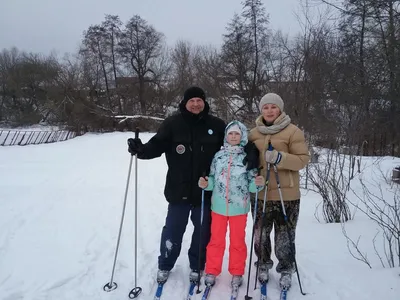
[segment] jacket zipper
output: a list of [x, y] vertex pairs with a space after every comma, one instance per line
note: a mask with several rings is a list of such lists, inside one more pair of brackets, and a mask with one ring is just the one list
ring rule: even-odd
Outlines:
[[189, 186], [190, 186], [189, 193], [188, 198], [189, 196], [190, 201], [193, 201], [192, 196], [193, 189], [192, 185], [193, 181], [193, 173], [195, 169], [194, 164], [194, 160], [193, 155], [194, 155], [193, 151], [194, 145], [193, 146], [194, 134], [194, 130], [192, 127], [190, 131], [191, 138], [189, 146], [191, 159], [191, 167], [192, 171], [191, 174], [191, 178]]
[[231, 153], [228, 165], [227, 175], [226, 186], [226, 215], [229, 216], [229, 187], [230, 175], [230, 171], [232, 160], [232, 155]]
[[[292, 188], [294, 187], [294, 182], [293, 178], [292, 171], [289, 170], [288, 172], [289, 180], [289, 187]], [[267, 135], [265, 138], [266, 151], [267, 149], [268, 151], [268, 145], [271, 140], [271, 135]], [[268, 143], [267, 141], [268, 139]]]

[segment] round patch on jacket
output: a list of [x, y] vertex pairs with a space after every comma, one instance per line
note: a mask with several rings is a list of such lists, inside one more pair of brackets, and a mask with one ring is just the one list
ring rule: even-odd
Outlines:
[[185, 151], [185, 146], [181, 144], [176, 147], [176, 152], [179, 154], [183, 154]]
[[208, 132], [209, 135], [212, 135], [213, 134], [213, 130], [211, 129], [209, 129]]

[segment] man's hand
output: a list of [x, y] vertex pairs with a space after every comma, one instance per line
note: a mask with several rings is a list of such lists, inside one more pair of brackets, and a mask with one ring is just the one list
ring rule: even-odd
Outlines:
[[140, 138], [129, 138], [127, 142], [128, 142], [128, 152], [132, 154], [133, 155], [135, 155], [142, 152], [143, 150], [143, 144]]

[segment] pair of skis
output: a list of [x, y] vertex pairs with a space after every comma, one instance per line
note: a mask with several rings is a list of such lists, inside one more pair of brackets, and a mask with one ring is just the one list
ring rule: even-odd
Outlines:
[[[163, 289], [165, 282], [161, 282], [163, 283], [158, 283], [157, 289], [155, 295], [154, 300], [161, 300]], [[195, 292], [195, 288], [198, 284], [194, 282], [191, 282], [189, 287], [189, 291], [185, 299], [186, 300], [191, 300]], [[212, 289], [212, 286], [206, 286], [203, 293], [202, 298], [202, 300], [208, 300]], [[239, 286], [235, 285], [233, 287], [232, 285], [232, 290], [230, 298], [230, 300], [236, 300], [238, 295]]]
[[[267, 300], [267, 282], [263, 283], [261, 285], [260, 291], [261, 290], [260, 300]], [[282, 288], [281, 287], [280, 296], [279, 300], [287, 300], [287, 295], [288, 289], [286, 288]], [[251, 299], [250, 296], [249, 298]]]
[[[159, 282], [157, 288], [155, 295], [154, 300], [160, 300], [162, 295], [163, 289], [164, 286], [166, 282]], [[195, 288], [197, 284], [198, 283], [192, 282], [191, 282], [189, 287], [189, 291], [187, 297], [184, 299], [189, 300], [191, 300], [194, 293]]]
[[[267, 300], [267, 283], [262, 283], [261, 286], [260, 290], [261, 290], [260, 300]], [[231, 297], [230, 295], [230, 300], [236, 300], [238, 295], [239, 287], [240, 286], [232, 286]], [[212, 289], [212, 286], [206, 286], [205, 290], [203, 294], [202, 300], [208, 300]], [[280, 300], [287, 300], [287, 294], [288, 290], [284, 288], [282, 288], [280, 294]], [[187, 300], [189, 300], [192, 298], [187, 298]], [[248, 299], [252, 299], [250, 296]]]
[[[267, 300], [267, 283], [262, 283], [261, 286], [260, 290], [261, 292], [260, 296], [260, 300]], [[231, 297], [230, 295], [230, 300], [236, 300], [238, 295], [239, 287], [239, 286], [235, 285], [237, 286], [232, 286]], [[208, 300], [212, 289], [212, 286], [206, 286], [202, 299], [203, 300]], [[280, 292], [280, 300], [287, 300], [287, 295], [288, 289], [284, 288], [282, 288]], [[250, 297], [248, 297], [248, 300], [253, 299]], [[186, 299], [190, 300], [191, 298]]]
[[[262, 285], [261, 283], [261, 293], [260, 300], [267, 300], [267, 283], [263, 283]], [[287, 300], [287, 295], [288, 289], [286, 288], [281, 288], [280, 292], [280, 296], [279, 300]]]
[[[161, 300], [163, 289], [165, 282], [163, 283], [159, 283], [156, 292], [154, 299], [155, 300]], [[187, 295], [186, 300], [191, 300], [194, 294], [195, 288], [197, 284], [198, 283], [192, 282], [191, 282], [189, 287], [189, 291]], [[261, 290], [260, 300], [267, 300], [267, 283], [262, 283], [261, 286], [260, 290]], [[210, 296], [212, 290], [212, 286], [206, 286], [202, 296], [202, 300], [208, 300]], [[240, 286], [234, 285], [231, 291], [230, 300], [236, 300], [238, 295], [239, 287]], [[283, 288], [280, 293], [280, 300], [287, 300], [287, 289]], [[251, 299], [251, 297], [248, 298]]]
[[[239, 285], [232, 285], [231, 293], [230, 298], [230, 300], [236, 300], [238, 295], [239, 287]], [[202, 298], [202, 300], [208, 300], [210, 296], [212, 289], [213, 286], [209, 285], [207, 287], [206, 285]]]

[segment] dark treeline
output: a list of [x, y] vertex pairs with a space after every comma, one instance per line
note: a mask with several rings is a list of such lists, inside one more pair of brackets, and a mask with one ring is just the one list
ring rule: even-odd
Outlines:
[[[115, 15], [107, 15], [101, 24], [92, 25], [84, 31], [79, 52], [61, 58], [20, 51], [16, 48], [4, 49], [0, 54], [0, 123], [13, 126], [42, 123], [64, 125], [78, 132], [132, 129], [129, 122], [118, 123], [117, 115], [143, 115], [163, 118], [175, 109], [185, 88], [193, 84], [198, 85], [206, 90], [213, 112], [225, 120], [231, 120], [234, 116], [251, 127], [258, 112], [257, 103], [264, 94], [271, 91], [280, 94], [285, 102], [285, 109], [295, 123], [306, 131], [313, 144], [328, 147], [349, 146], [357, 153], [371, 155], [400, 155], [400, 30], [399, 1], [377, 0], [345, 0], [343, 7], [334, 7], [337, 20], [333, 21], [323, 14], [316, 23], [309, 21], [307, 7], [303, 9], [305, 22], [300, 22], [301, 34], [290, 38], [281, 32], [274, 32], [269, 28], [268, 15], [261, 0], [245, 0], [241, 13], [233, 16], [226, 28], [221, 47], [195, 45], [183, 40], [167, 48], [165, 35], [137, 14], [125, 22]], [[142, 119], [140, 126], [155, 129], [157, 124]]]

